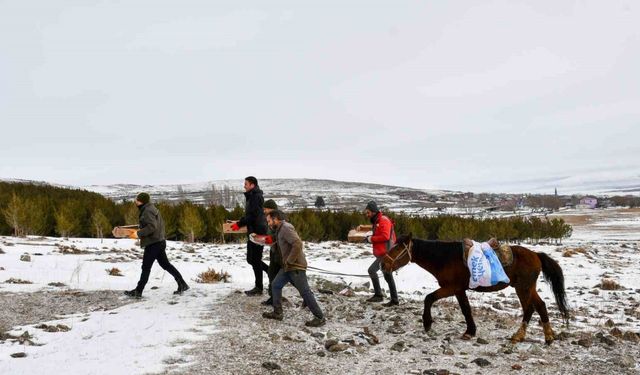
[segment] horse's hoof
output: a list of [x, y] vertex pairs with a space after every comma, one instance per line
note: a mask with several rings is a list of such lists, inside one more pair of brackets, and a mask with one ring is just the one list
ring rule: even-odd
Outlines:
[[473, 337], [473, 335], [466, 333], [464, 333], [461, 337], [461, 339], [467, 341], [472, 339]]
[[550, 345], [553, 343], [554, 339], [546, 339], [545, 342], [545, 344], [549, 346]]

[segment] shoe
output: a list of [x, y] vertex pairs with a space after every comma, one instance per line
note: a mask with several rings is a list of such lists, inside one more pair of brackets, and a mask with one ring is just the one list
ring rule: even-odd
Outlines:
[[383, 304], [384, 307], [388, 307], [395, 306], [399, 305], [399, 301], [395, 300], [391, 300], [388, 302]]
[[263, 292], [262, 288], [260, 288], [256, 287], [252, 289], [244, 292], [247, 296], [258, 296], [263, 294]]
[[271, 312], [265, 312], [262, 314], [263, 318], [276, 320], [281, 321], [283, 320], [283, 313], [281, 308], [277, 309], [273, 309], [275, 310]]
[[270, 298], [262, 302], [261, 301], [261, 305], [267, 306], [271, 306], [273, 302], [272, 298], [270, 296]]
[[190, 288], [186, 283], [184, 280], [182, 280], [178, 282], [178, 289], [172, 294], [178, 295], [182, 294], [185, 291], [189, 290]]
[[379, 295], [375, 295], [365, 301], [370, 302], [382, 302], [383, 300], [383, 296]]
[[136, 289], [132, 289], [134, 290], [126, 291], [124, 293], [125, 295], [132, 298], [140, 299], [141, 297], [141, 292], [140, 292]]
[[320, 318], [314, 317], [312, 320], [305, 322], [305, 326], [310, 327], [320, 327], [325, 325], [326, 323], [326, 319], [324, 318]]

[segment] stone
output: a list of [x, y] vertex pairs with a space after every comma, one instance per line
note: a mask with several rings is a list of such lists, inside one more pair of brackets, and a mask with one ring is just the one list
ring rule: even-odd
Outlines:
[[483, 358], [479, 357], [481, 358], [477, 358], [470, 362], [474, 363], [480, 367], [485, 367], [490, 365], [491, 363], [487, 360]]
[[636, 362], [633, 357], [626, 355], [622, 355], [615, 360], [615, 363], [619, 365], [620, 367], [627, 368], [635, 367], [636, 366]]
[[522, 366], [519, 364], [514, 364], [511, 366], [512, 370], [522, 370]]
[[24, 254], [20, 256], [20, 261], [27, 262], [31, 262], [31, 258], [29, 254]]
[[330, 340], [326, 340], [324, 344], [325, 348], [325, 349], [329, 349], [330, 347], [339, 343], [339, 341], [334, 339], [328, 339]]
[[349, 345], [344, 343], [339, 343], [334, 345], [333, 345], [327, 349], [331, 352], [341, 352], [347, 350], [349, 347]]
[[281, 366], [273, 362], [263, 362], [262, 365], [262, 367], [268, 370], [272, 371], [281, 369]]
[[615, 327], [611, 329], [609, 333], [613, 336], [617, 338], [621, 338], [623, 337], [623, 333], [619, 328]]
[[406, 350], [405, 343], [404, 341], [400, 341], [393, 344], [393, 345], [390, 349], [395, 351], [402, 352]]
[[14, 353], [10, 355], [13, 358], [24, 358], [28, 355], [26, 353], [22, 352], [16, 352], [18, 353]]
[[486, 340], [482, 338], [478, 338], [477, 341], [478, 344], [485, 345], [490, 343]]

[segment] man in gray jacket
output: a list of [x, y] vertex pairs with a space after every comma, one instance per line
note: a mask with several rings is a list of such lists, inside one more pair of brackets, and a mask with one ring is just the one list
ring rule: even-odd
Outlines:
[[159, 265], [173, 276], [177, 283], [179, 288], [173, 294], [180, 294], [189, 288], [179, 272], [169, 261], [166, 254], [165, 225], [159, 211], [154, 205], [150, 203], [150, 196], [146, 193], [139, 193], [136, 198], [135, 203], [139, 210], [139, 230], [137, 234], [140, 241], [140, 245], [144, 250], [141, 276], [136, 288], [129, 291], [125, 291], [125, 295], [136, 298], [140, 298], [148, 280], [153, 263], [156, 259]]
[[315, 317], [311, 320], [306, 322], [305, 325], [311, 327], [316, 327], [323, 326], [326, 322], [323, 313], [314, 296], [308, 284], [306, 273], [307, 263], [303, 251], [303, 244], [293, 225], [285, 221], [283, 212], [278, 210], [273, 210], [267, 216], [267, 221], [269, 225], [276, 233], [276, 241], [282, 257], [282, 266], [272, 283], [272, 304], [275, 311], [263, 313], [263, 317], [268, 319], [283, 320], [282, 299], [282, 290], [286, 284], [291, 283], [298, 291], [302, 297], [304, 302]]

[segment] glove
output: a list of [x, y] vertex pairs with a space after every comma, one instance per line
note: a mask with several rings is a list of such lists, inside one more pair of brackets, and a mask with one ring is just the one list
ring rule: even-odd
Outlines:
[[264, 240], [265, 244], [270, 245], [274, 243], [273, 238], [272, 236], [266, 236]]
[[365, 238], [365, 242], [367, 243], [371, 243], [371, 236], [366, 236]]
[[234, 231], [238, 231], [240, 228], [238, 224], [237, 223], [233, 223], [231, 226], [231, 230]]

